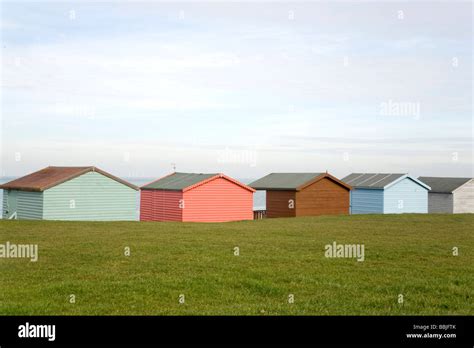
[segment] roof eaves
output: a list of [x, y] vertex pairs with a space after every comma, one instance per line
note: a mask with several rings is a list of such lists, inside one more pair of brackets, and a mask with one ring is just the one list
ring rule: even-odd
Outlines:
[[211, 181], [219, 177], [220, 175], [221, 174], [217, 174], [202, 180], [189, 186], [183, 188], [182, 191], [183, 192], [185, 192], [191, 190], [195, 188]]
[[[22, 191], [35, 192], [42, 192], [71, 180], [84, 174], [90, 172], [96, 172], [129, 187], [135, 190], [139, 189], [138, 187], [132, 184], [113, 175], [93, 166], [86, 167], [68, 167], [78, 169], [78, 171], [55, 181], [42, 186], [22, 186], [12, 187], [7, 183], [3, 185], [0, 185], [0, 189], [9, 189]], [[53, 168], [67, 168], [63, 167], [49, 166], [41, 170], [45, 170]]]
[[[124, 180], [120, 178], [102, 170], [99, 168], [95, 167], [91, 167], [91, 172], [92, 171], [95, 172], [96, 172], [105, 176], [120, 183], [129, 187], [137, 191], [139, 190], [139, 187]], [[81, 174], [79, 175], [81, 175], [89, 171], [89, 170]]]
[[20, 187], [22, 186], [16, 187], [9, 187], [8, 185], [4, 184], [5, 185], [0, 185], [0, 189], [5, 190], [13, 190], [31, 192], [42, 192], [41, 188], [25, 187]]
[[469, 183], [473, 180], [472, 178], [468, 180], [462, 184], [451, 191], [451, 193], [453, 193], [464, 186]]
[[325, 178], [327, 178], [336, 183], [348, 189], [348, 190], [352, 190], [352, 187], [348, 184], [338, 179], [332, 175], [328, 173], [321, 173], [321, 174], [315, 177], [309, 181], [304, 184], [303, 184], [296, 188], [296, 191], [300, 191], [309, 186]]
[[404, 174], [404, 175], [400, 177], [383, 187], [383, 189], [386, 189], [394, 185], [404, 179], [407, 178], [413, 181], [423, 187], [427, 189], [427, 190], [431, 190], [431, 187], [417, 179], [412, 177], [407, 174]]
[[384, 190], [384, 188], [382, 187], [365, 186], [364, 186], [356, 186], [353, 188], [358, 189], [363, 189], [378, 190]]
[[218, 178], [223, 178], [235, 184], [252, 192], [255, 192], [256, 190], [236, 180], [221, 173], [220, 173], [205, 179], [199, 182], [184, 188], [181, 190], [184, 192], [191, 190], [197, 187], [205, 184]]
[[314, 177], [308, 181], [293, 189], [298, 192], [302, 190], [308, 186], [312, 185], [312, 184], [317, 182], [324, 178], [325, 177], [325, 173], [322, 173]]
[[[84, 169], [68, 176], [62, 179], [48, 185], [46, 185], [40, 188], [39, 191], [42, 192], [51, 188], [59, 185], [73, 179], [93, 170], [94, 172], [94, 167], [84, 167]], [[54, 166], [48, 166], [48, 168], [54, 168]]]
[[168, 174], [164, 176], [154, 180], [148, 183], [141, 186], [140, 188], [141, 190], [146, 189], [154, 189], [152, 188], [148, 188], [146, 187], [161, 180], [172, 175], [176, 174], [176, 172], [174, 172], [169, 174]]
[[252, 186], [251, 188], [255, 190], [276, 191], [296, 191], [296, 188], [292, 187], [293, 188], [277, 187], [279, 188], [270, 187]]
[[385, 189], [386, 189], [392, 186], [408, 177], [408, 174], [405, 174], [403, 175], [389, 183], [382, 188]]

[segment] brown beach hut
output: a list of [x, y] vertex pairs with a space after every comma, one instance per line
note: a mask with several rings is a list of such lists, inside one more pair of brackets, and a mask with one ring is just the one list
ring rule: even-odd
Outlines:
[[328, 173], [272, 173], [264, 177], [249, 184], [249, 186], [257, 190], [266, 190], [266, 216], [270, 218], [277, 217], [286, 217], [349, 214], [350, 198], [350, 194], [351, 186], [345, 183]]

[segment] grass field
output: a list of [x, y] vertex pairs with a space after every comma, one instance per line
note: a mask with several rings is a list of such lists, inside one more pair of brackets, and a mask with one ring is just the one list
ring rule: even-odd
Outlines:
[[[36, 263], [26, 259], [0, 259], [0, 315], [383, 315], [437, 315], [474, 314], [474, 215], [360, 215], [354, 216], [291, 218], [216, 224], [109, 222], [56, 222], [0, 221], [0, 243], [39, 244], [39, 258]], [[325, 258], [324, 245], [334, 243], [365, 244], [365, 260]], [[124, 247], [130, 247], [131, 256], [124, 256]], [[452, 247], [459, 247], [459, 256], [453, 256]], [[240, 247], [240, 256], [234, 256], [234, 247]], [[183, 305], [178, 302], [181, 293], [186, 297]], [[75, 295], [76, 303], [69, 303], [71, 293]], [[288, 303], [289, 294], [294, 294], [294, 303]], [[403, 304], [398, 303], [399, 294], [404, 296]]]

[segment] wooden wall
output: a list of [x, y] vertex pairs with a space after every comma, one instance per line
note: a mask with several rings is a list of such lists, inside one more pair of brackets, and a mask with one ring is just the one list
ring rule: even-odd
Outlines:
[[140, 221], [182, 221], [183, 213], [183, 209], [180, 208], [180, 202], [183, 198], [183, 193], [179, 191], [153, 190], [140, 190]]
[[454, 191], [454, 213], [474, 213], [474, 178]]
[[16, 211], [16, 219], [35, 220], [40, 220], [43, 216], [43, 192], [34, 192], [14, 190], [4, 190], [3, 199], [3, 211], [2, 215], [3, 219], [9, 219]]
[[415, 213], [428, 213], [428, 190], [410, 178], [407, 177], [402, 180], [397, 182], [393, 185], [385, 189], [384, 190], [384, 199], [383, 206], [384, 214]]
[[266, 196], [266, 214], [267, 218], [286, 217], [296, 217], [295, 208], [291, 209], [289, 207], [289, 200], [293, 200], [296, 207], [296, 200], [295, 196], [296, 192], [294, 191], [267, 191]]
[[98, 172], [89, 172], [80, 176], [48, 189], [43, 192], [43, 219], [48, 220], [66, 220], [89, 221], [116, 221], [127, 220], [132, 221], [137, 220], [137, 191]]
[[429, 192], [428, 197], [428, 213], [453, 213], [453, 194], [449, 193], [433, 193]]
[[206, 183], [184, 192], [183, 197], [185, 205], [183, 212], [183, 221], [194, 222], [219, 222], [249, 220], [253, 220], [253, 192], [224, 178], [217, 178]]
[[351, 192], [351, 214], [383, 214], [384, 210], [384, 193], [383, 189], [374, 189], [354, 188]]
[[296, 216], [330, 215], [349, 214], [350, 195], [350, 191], [346, 188], [336, 183], [328, 178], [324, 178], [296, 193]]

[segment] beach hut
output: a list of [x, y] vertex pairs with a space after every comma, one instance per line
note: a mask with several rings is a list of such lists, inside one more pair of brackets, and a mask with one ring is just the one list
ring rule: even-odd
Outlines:
[[351, 214], [360, 214], [383, 213], [387, 214], [404, 213], [428, 213], [428, 191], [430, 187], [424, 183], [406, 174], [366, 173], [353, 173], [341, 180], [352, 186], [351, 197]]
[[253, 194], [255, 190], [227, 176], [220, 174], [174, 173], [141, 187], [140, 200], [140, 221], [176, 221], [199, 222], [221, 222], [253, 219]]
[[328, 173], [272, 173], [264, 177], [249, 184], [253, 189], [266, 191], [266, 216], [270, 218], [342, 214], [349, 214], [350, 193], [351, 187]]
[[438, 177], [419, 177], [418, 179], [431, 187], [428, 196], [428, 213], [474, 213], [474, 178]]
[[84, 220], [110, 221], [115, 220], [137, 220], [137, 187], [98, 168], [92, 166], [88, 167], [55, 167], [51, 166], [1, 185], [0, 189], [4, 189], [2, 216], [5, 219]]

